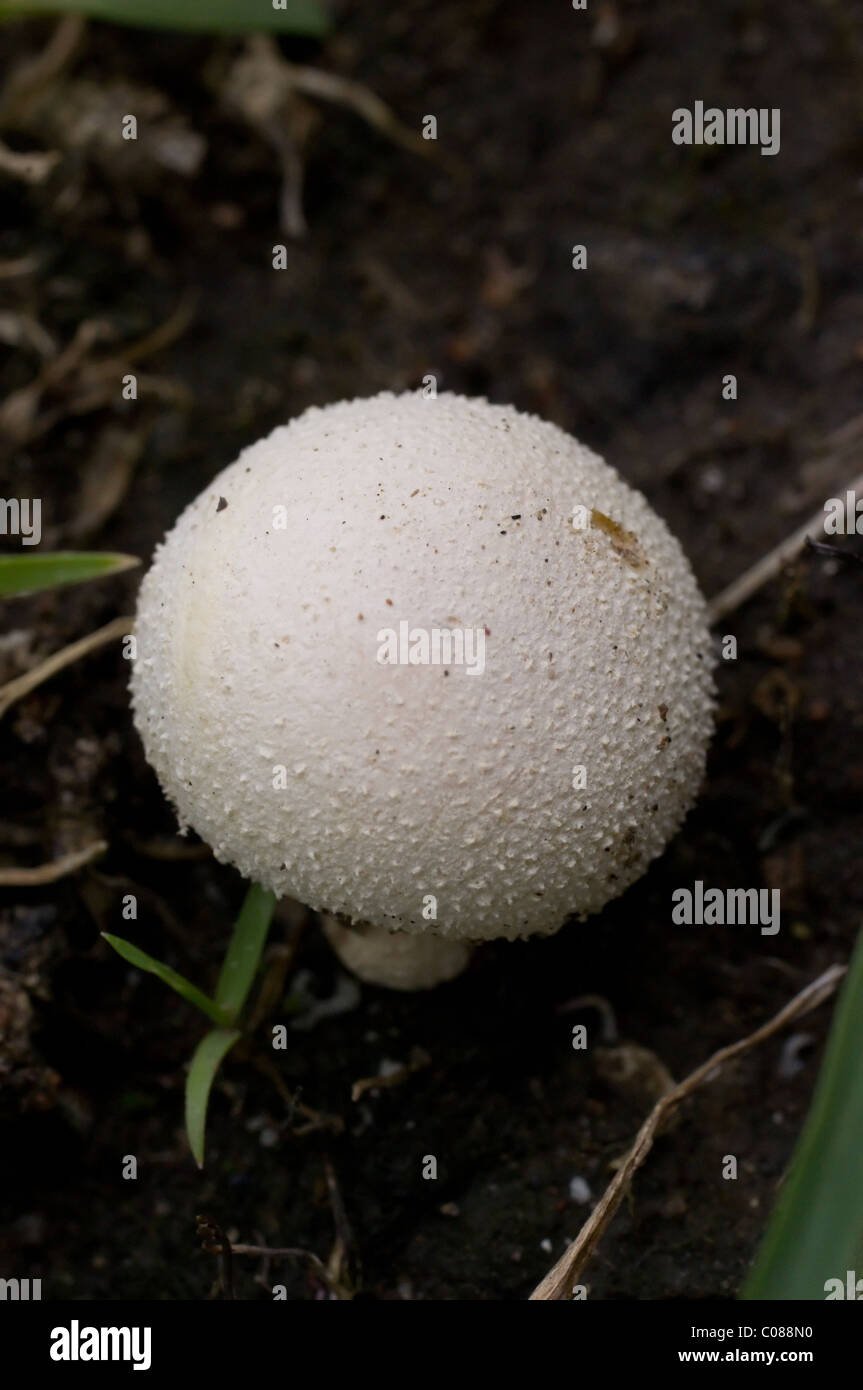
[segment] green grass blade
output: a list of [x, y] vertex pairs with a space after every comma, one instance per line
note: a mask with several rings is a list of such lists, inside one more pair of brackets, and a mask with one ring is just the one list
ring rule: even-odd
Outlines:
[[260, 31], [318, 37], [324, 37], [331, 29], [331, 20], [325, 5], [318, 0], [284, 0], [284, 8], [274, 8], [271, 0], [0, 0], [0, 20], [46, 13], [60, 14], [81, 13], [96, 19], [132, 26], [216, 33], [237, 33]]
[[251, 988], [266, 940], [276, 901], [275, 895], [256, 884], [252, 884], [247, 893], [222, 966], [215, 994], [216, 1003], [231, 1022], [236, 1021]]
[[192, 1152], [198, 1167], [202, 1169], [204, 1162], [206, 1119], [210, 1092], [214, 1078], [226, 1054], [242, 1035], [238, 1030], [218, 1028], [207, 1033], [198, 1045], [192, 1057], [186, 1082], [185, 1099], [186, 1130]]
[[231, 1021], [217, 1003], [212, 1000], [177, 972], [144, 952], [126, 940], [103, 932], [102, 936], [121, 957], [138, 969], [155, 975], [177, 993], [198, 1009], [219, 1026], [228, 1026]]
[[740, 1296], [749, 1300], [824, 1300], [826, 1280], [837, 1277], [844, 1282], [848, 1269], [863, 1275], [863, 1040], [863, 937], [861, 933], [842, 989], [810, 1111], [758, 1257]]
[[138, 557], [108, 552], [47, 552], [43, 554], [0, 556], [0, 597], [24, 594], [77, 583], [118, 573], [140, 564]]

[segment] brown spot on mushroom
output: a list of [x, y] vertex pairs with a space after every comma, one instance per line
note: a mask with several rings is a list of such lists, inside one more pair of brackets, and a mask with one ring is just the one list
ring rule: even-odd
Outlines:
[[668, 707], [665, 703], [658, 705], [658, 710], [660, 717], [663, 722], [666, 722], [667, 715], [668, 711]]
[[649, 561], [635, 535], [596, 509], [591, 509], [591, 525], [608, 536], [613, 550], [626, 563], [635, 570], [642, 570], [648, 565]]
[[219, 496], [217, 507], [216, 509], [217, 513], [222, 511], [227, 508], [228, 504], [227, 500], [223, 497]]
[[620, 839], [620, 857], [624, 869], [629, 871], [637, 867], [640, 861], [640, 839], [637, 828], [633, 826], [628, 826]]

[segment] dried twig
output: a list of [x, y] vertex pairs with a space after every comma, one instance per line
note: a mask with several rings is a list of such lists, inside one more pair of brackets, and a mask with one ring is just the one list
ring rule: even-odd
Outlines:
[[318, 68], [287, 62], [271, 35], [252, 35], [218, 87], [221, 101], [241, 116], [279, 152], [283, 182], [280, 203], [280, 226], [290, 236], [302, 236], [306, 229], [302, 203], [305, 145], [319, 118], [310, 100], [337, 104], [352, 111], [380, 134], [403, 149], [435, 161], [452, 176], [463, 180], [469, 175], [466, 166], [452, 152], [407, 126], [380, 97], [360, 82]]
[[319, 68], [283, 62], [283, 70], [292, 88], [306, 96], [313, 97], [349, 108], [375, 129], [394, 143], [415, 154], [430, 156], [437, 155], [432, 142], [425, 141], [421, 135], [405, 126], [383, 100], [363, 84]]
[[331, 1290], [341, 1299], [349, 1300], [353, 1297], [354, 1285], [353, 1270], [356, 1263], [354, 1238], [333, 1164], [329, 1156], [325, 1155], [325, 1172], [335, 1230], [335, 1240], [327, 1264], [328, 1283]]
[[0, 260], [0, 280], [16, 278], [33, 274], [39, 269], [41, 262], [39, 256], [33, 252], [22, 256]]
[[429, 1054], [419, 1047], [412, 1047], [409, 1062], [383, 1074], [363, 1077], [353, 1082], [351, 1090], [351, 1100], [356, 1103], [367, 1091], [400, 1086], [414, 1073], [430, 1065], [431, 1061]]
[[116, 638], [131, 633], [134, 627], [134, 618], [125, 616], [113, 620], [101, 628], [55, 653], [32, 670], [0, 687], [0, 719], [12, 705], [61, 670], [71, 665], [84, 656], [106, 645]]
[[238, 1256], [258, 1256], [268, 1260], [276, 1258], [303, 1258], [309, 1261], [329, 1289], [331, 1286], [331, 1280], [325, 1265], [315, 1253], [304, 1249], [287, 1247], [281, 1248], [240, 1244], [235, 1244], [231, 1246], [232, 1254]]
[[[738, 608], [766, 584], [779, 575], [784, 567], [799, 556], [810, 539], [815, 540], [824, 533], [825, 513], [823, 507], [787, 537], [708, 603], [710, 622], [714, 623]], [[848, 486], [847, 490], [863, 495], [863, 474]]]
[[26, 116], [29, 103], [66, 69], [75, 56], [85, 32], [86, 22], [81, 15], [67, 15], [58, 21], [45, 48], [34, 58], [23, 61], [8, 75], [0, 101], [0, 124], [8, 126], [19, 124]]
[[171, 345], [184, 334], [194, 319], [198, 295], [194, 290], [187, 289], [183, 293], [177, 306], [167, 318], [139, 339], [123, 347], [114, 358], [107, 359], [99, 365], [104, 368], [118, 361], [123, 364], [133, 364], [147, 359]]
[[65, 855], [51, 862], [35, 867], [0, 868], [0, 887], [30, 887], [53, 883], [70, 874], [89, 863], [107, 850], [108, 846], [107, 841], [101, 840], [91, 844], [80, 850]]
[[206, 1216], [198, 1215], [196, 1219], [197, 1235], [205, 1252], [220, 1257], [221, 1279], [224, 1298], [236, 1299], [233, 1283], [232, 1257], [259, 1257], [267, 1263], [275, 1259], [300, 1258], [309, 1262], [327, 1289], [338, 1297], [344, 1297], [344, 1291], [323, 1262], [314, 1252], [299, 1247], [272, 1247], [259, 1245], [232, 1243], [218, 1224]]
[[[95, 360], [90, 355], [100, 342], [109, 342], [117, 335], [107, 320], [87, 319], [79, 325], [71, 341], [44, 364], [34, 379], [10, 393], [0, 406], [0, 431], [19, 446], [42, 436], [68, 415], [84, 414], [108, 405], [116, 394], [119, 379], [133, 366], [164, 350], [184, 333], [194, 317], [196, 298], [194, 292], [187, 292], [167, 319], [136, 341], [113, 348]], [[145, 384], [152, 393], [183, 400], [185, 396], [184, 388], [156, 377], [148, 377]], [[42, 402], [49, 392], [60, 402], [50, 407]]]
[[0, 406], [0, 429], [13, 443], [24, 444], [48, 431], [59, 418], [56, 411], [45, 411], [37, 421], [42, 397], [47, 391], [59, 389], [73, 379], [95, 345], [110, 336], [111, 326], [102, 319], [88, 319], [79, 324], [71, 340], [58, 354], [47, 361], [33, 380], [10, 393]]
[[35, 151], [21, 152], [10, 149], [4, 142], [0, 141], [0, 172], [30, 184], [39, 184], [47, 178], [61, 158], [60, 151]]
[[80, 488], [74, 517], [65, 525], [57, 528], [60, 535], [78, 544], [97, 534], [122, 502], [131, 484], [134, 472], [144, 448], [146, 435], [141, 429], [123, 429], [109, 423], [101, 431], [90, 456], [81, 473]]
[[569, 1298], [587, 1263], [615, 1214], [635, 1175], [650, 1151], [658, 1131], [677, 1106], [706, 1082], [713, 1079], [722, 1066], [765, 1040], [790, 1023], [817, 1007], [835, 992], [847, 969], [839, 965], [830, 968], [799, 993], [772, 1018], [749, 1036], [719, 1050], [657, 1102], [639, 1131], [635, 1141], [600, 1200], [576, 1238], [530, 1296], [531, 1301], [551, 1301]]
[[[328, 1130], [336, 1135], [344, 1132], [344, 1121], [341, 1116], [317, 1111], [298, 1100], [298, 1092], [292, 1093], [281, 1076], [278, 1069], [269, 1057], [259, 1055], [253, 1058], [253, 1063], [260, 1072], [271, 1080], [284, 1103], [288, 1114], [287, 1123], [292, 1126], [289, 1131], [293, 1137], [304, 1137], [312, 1133]], [[294, 1127], [292, 1122], [296, 1114], [300, 1116], [308, 1122], [298, 1127]]]

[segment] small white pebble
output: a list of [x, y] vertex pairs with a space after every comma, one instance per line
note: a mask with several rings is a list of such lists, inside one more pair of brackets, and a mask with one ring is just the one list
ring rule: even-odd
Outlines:
[[546, 1254], [551, 1254], [553, 1248], [551, 1239], [546, 1238], [540, 1242], [540, 1247]]
[[582, 1205], [590, 1201], [592, 1196], [591, 1188], [585, 1179], [579, 1176], [575, 1176], [570, 1180], [569, 1187], [569, 1196], [572, 1201]]
[[702, 472], [699, 482], [704, 492], [714, 495], [721, 493], [726, 488], [726, 476], [722, 469], [715, 465], [710, 465]]

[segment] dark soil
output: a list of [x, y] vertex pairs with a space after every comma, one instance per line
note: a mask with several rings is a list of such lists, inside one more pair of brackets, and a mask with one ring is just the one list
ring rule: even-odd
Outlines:
[[[2, 180], [3, 394], [23, 389], [86, 322], [107, 326], [76, 367], [48, 382], [31, 418], [3, 441], [0, 494], [43, 498], [43, 547], [125, 550], [146, 558], [184, 504], [246, 444], [312, 403], [417, 386], [431, 372], [442, 386], [548, 416], [595, 447], [644, 493], [681, 538], [706, 593], [715, 593], [860, 472], [836, 430], [859, 414], [863, 360], [861, 125], [863, 6], [859, 3], [592, 3], [587, 15], [550, 0], [408, 0], [397, 6], [345, 5], [327, 44], [283, 42], [284, 55], [366, 83], [415, 133], [429, 112], [439, 120], [435, 159], [398, 147], [341, 105], [318, 105], [304, 150], [306, 238], [291, 241], [279, 227], [280, 166], [274, 145], [222, 99], [242, 43], [91, 26], [38, 111], [6, 120], [2, 136], [14, 150], [63, 149], [43, 183]], [[173, 821], [131, 726], [119, 645], [88, 656], [14, 706], [0, 724], [0, 864], [38, 864], [104, 836], [109, 851], [92, 867], [48, 887], [2, 891], [0, 923], [0, 1117], [4, 1125], [0, 1275], [42, 1278], [45, 1299], [218, 1298], [217, 1263], [195, 1240], [199, 1212], [244, 1243], [302, 1247], [327, 1261], [338, 1229], [348, 1245], [341, 1283], [372, 1299], [525, 1299], [591, 1210], [569, 1197], [576, 1176], [598, 1197], [654, 1100], [658, 1061], [622, 1085], [598, 1041], [600, 1016], [583, 994], [608, 1000], [622, 1042], [648, 1050], [677, 1078], [759, 1025], [827, 965], [846, 959], [863, 913], [858, 857], [863, 823], [860, 566], [808, 556], [720, 628], [738, 638], [737, 660], [720, 662], [721, 710], [702, 800], [660, 862], [601, 917], [542, 941], [486, 947], [456, 984], [414, 998], [363, 987], [357, 1006], [269, 1048], [270, 1016], [220, 1073], [211, 1105], [206, 1169], [198, 1174], [182, 1134], [184, 1066], [203, 1029], [198, 1015], [155, 980], [130, 971], [99, 938], [100, 929], [125, 934], [205, 987], [212, 986], [244, 885], [200, 846], [178, 859]], [[803, 1023], [796, 1069], [780, 1034], [702, 1088], [658, 1142], [585, 1275], [592, 1299], [732, 1298], [752, 1258], [813, 1092], [830, 1006]], [[7, 680], [134, 605], [136, 574], [4, 605], [0, 680]], [[119, 113], [144, 107], [123, 85], [155, 90], [207, 145], [197, 172], [172, 171], [150, 158], [149, 127], [134, 149], [70, 136], [72, 102], [111, 89]], [[782, 887], [782, 931], [671, 925], [671, 891], [698, 878], [711, 885]], [[694, 103], [781, 108], [781, 152], [673, 145], [670, 112]], [[312, 919], [281, 906], [268, 967], [296, 948], [285, 988], [330, 996], [338, 973]], [[235, 1259], [237, 1298], [321, 1298], [324, 1285], [308, 1261]], [[430, 1060], [399, 1085], [351, 1100], [351, 1083], [420, 1047]], [[43, 49], [53, 25], [34, 21], [3, 32], [7, 71]], [[181, 307], [186, 317], [147, 355], [128, 352]], [[336, 1120], [320, 1129], [285, 1103], [301, 1087], [300, 1103]], [[120, 378], [139, 372], [139, 400], [123, 401]], [[118, 901], [137, 894], [138, 922], [122, 923]], [[592, 1047], [573, 1051], [572, 1027], [586, 1022]], [[571, 269], [572, 245], [588, 246], [588, 270]], [[725, 374], [737, 374], [739, 400], [721, 399]], [[422, 1180], [423, 1155], [437, 1156], [438, 1181]], [[272, 269], [272, 246], [286, 242], [287, 269]], [[737, 1181], [722, 1178], [724, 1155], [737, 1156]], [[86, 367], [112, 357], [121, 364], [92, 378]], [[122, 1177], [127, 1155], [137, 1157], [137, 1181]]]

